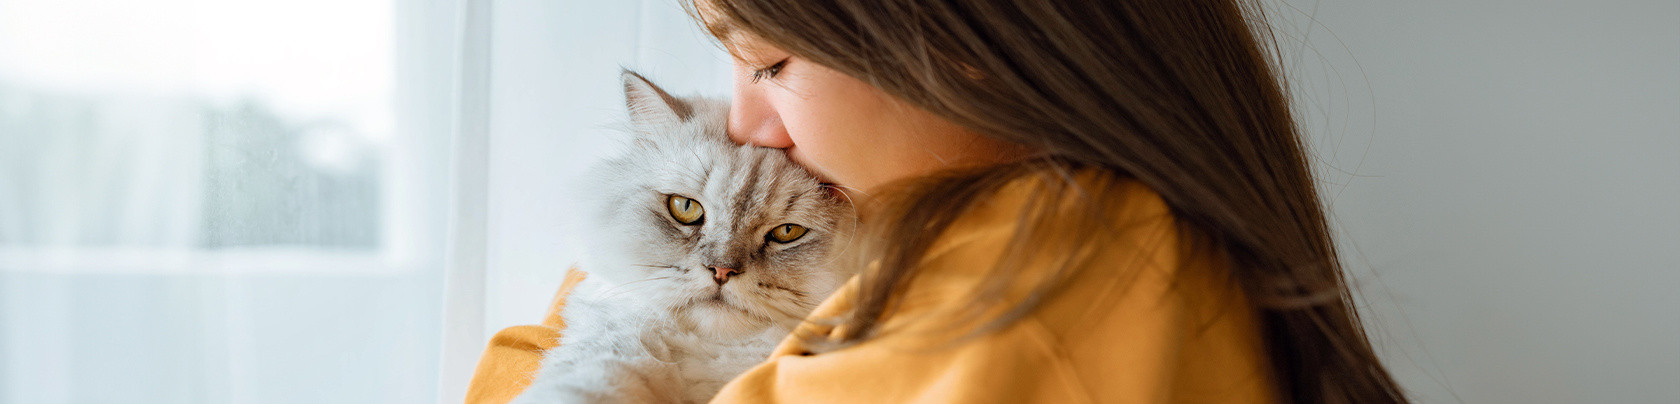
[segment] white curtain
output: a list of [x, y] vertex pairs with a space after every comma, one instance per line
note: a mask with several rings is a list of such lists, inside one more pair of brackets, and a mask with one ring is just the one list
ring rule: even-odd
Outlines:
[[489, 334], [503, 327], [537, 322], [564, 270], [578, 255], [561, 232], [571, 213], [562, 196], [571, 177], [617, 142], [614, 124], [623, 118], [619, 67], [636, 68], [676, 92], [723, 94], [728, 88], [728, 57], [703, 37], [674, 0], [608, 2], [451, 0], [249, 1], [0, 0], [0, 403], [371, 403], [458, 402]]

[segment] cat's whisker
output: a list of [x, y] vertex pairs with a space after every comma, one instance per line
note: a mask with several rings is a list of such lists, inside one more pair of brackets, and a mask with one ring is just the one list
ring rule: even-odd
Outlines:
[[[778, 304], [772, 305], [779, 313], [789, 317], [804, 317], [809, 310], [820, 303], [811, 298], [808, 294], [797, 290], [776, 285], [761, 282], [757, 284], [762, 287], [751, 291], [773, 303], [784, 302], [791, 302], [795, 306], [791, 308], [785, 308]], [[773, 296], [770, 291], [780, 291], [792, 295], [791, 297], [783, 296]]]
[[[615, 297], [619, 295], [617, 294], [608, 295], [608, 293], [616, 291], [622, 288], [640, 283], [661, 280], [675, 279], [675, 276], [662, 276], [637, 280], [620, 284], [608, 289], [600, 291], [594, 297], [605, 298]], [[619, 293], [620, 294], [634, 290], [626, 290]], [[650, 285], [639, 285], [642, 286], [652, 286]]]
[[848, 191], [854, 191], [867, 196], [874, 196], [859, 188], [833, 183], [824, 183], [819, 185], [821, 188], [833, 188], [842, 191], [842, 195], [848, 197], [848, 202], [850, 202], [850, 195], [843, 192]]
[[858, 233], [862, 230], [861, 216], [853, 197], [845, 191], [850, 189], [864, 195], [869, 196], [867, 192], [858, 189], [837, 184], [820, 184], [819, 188], [830, 188], [839, 190], [841, 195], [846, 198], [847, 202], [845, 205], [853, 211], [850, 217], [852, 220], [851, 228], [847, 232], [847, 239], [842, 242], [840, 250], [829, 254], [828, 260], [817, 266], [820, 268], [827, 268], [847, 255], [845, 253], [851, 249]]
[[614, 293], [609, 294], [605, 291], [595, 297], [601, 299], [611, 299], [634, 292], [641, 289], [652, 286], [653, 285], [637, 285], [636, 287], [619, 289]]

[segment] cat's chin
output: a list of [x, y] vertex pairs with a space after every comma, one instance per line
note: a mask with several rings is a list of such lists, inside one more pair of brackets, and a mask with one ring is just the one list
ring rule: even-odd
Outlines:
[[694, 303], [682, 311], [681, 319], [684, 326], [703, 336], [727, 339], [744, 338], [762, 333], [771, 325], [770, 321], [750, 314], [746, 311], [721, 300], [705, 299]]

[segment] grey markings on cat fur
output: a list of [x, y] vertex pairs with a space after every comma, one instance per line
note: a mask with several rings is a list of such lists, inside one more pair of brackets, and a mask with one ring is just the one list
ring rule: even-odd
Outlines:
[[[851, 275], [831, 269], [832, 258], [848, 241], [856, 219], [849, 207], [779, 150], [737, 145], [728, 140], [725, 130], [729, 105], [725, 100], [674, 97], [628, 69], [622, 74], [631, 124], [630, 143], [622, 154], [602, 162], [589, 173], [586, 233], [590, 256], [582, 263], [589, 276], [572, 294], [563, 313], [567, 323], [560, 346], [547, 353], [533, 383], [515, 403], [592, 402], [705, 402], [733, 377], [758, 363], [809, 311]], [[672, 195], [695, 200], [703, 207], [703, 217], [687, 225], [674, 218], [669, 205]], [[803, 236], [785, 244], [770, 239], [769, 232], [786, 223], [809, 229]], [[735, 268], [740, 272], [720, 284], [709, 267]]]

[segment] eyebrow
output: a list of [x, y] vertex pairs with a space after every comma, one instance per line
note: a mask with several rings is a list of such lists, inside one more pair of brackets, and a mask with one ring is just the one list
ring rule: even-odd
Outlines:
[[711, 35], [718, 45], [722, 47], [734, 58], [738, 60], [742, 59], [744, 50], [740, 46], [739, 36], [746, 35], [746, 31], [741, 30], [736, 21], [711, 6], [702, 7], [703, 4], [710, 4], [704, 1], [695, 1], [694, 15]]
[[724, 48], [732, 57], [741, 58], [742, 50], [738, 45], [736, 35], [740, 32], [734, 24], [726, 22], [719, 22], [715, 23], [706, 23], [705, 25], [712, 35], [717, 44]]
[[735, 33], [736, 29], [734, 22], [726, 17], [718, 13], [714, 10], [707, 10], [711, 7], [700, 7], [705, 2], [695, 2], [696, 6], [694, 10], [696, 16], [712, 35], [713, 37], [721, 42], [729, 42], [729, 38]]
[[736, 29], [735, 24], [731, 21], [721, 21], [708, 25], [712, 31], [713, 35], [719, 40], [728, 43], [735, 33]]

